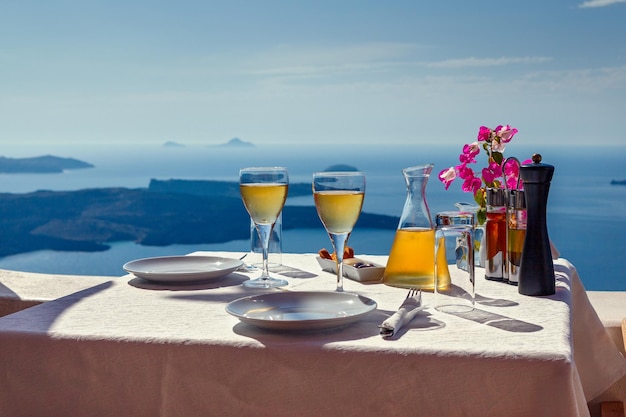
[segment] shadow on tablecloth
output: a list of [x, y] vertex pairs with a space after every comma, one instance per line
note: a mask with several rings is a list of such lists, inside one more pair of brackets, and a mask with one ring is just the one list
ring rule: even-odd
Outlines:
[[519, 333], [527, 333], [540, 331], [544, 328], [538, 325], [491, 312], [486, 311], [475, 308], [474, 310], [468, 312], [446, 313], [482, 324], [497, 328], [502, 330]]

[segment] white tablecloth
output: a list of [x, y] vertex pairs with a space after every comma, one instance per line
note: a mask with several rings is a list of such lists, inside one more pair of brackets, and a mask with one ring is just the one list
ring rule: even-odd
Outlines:
[[[379, 336], [377, 325], [396, 310], [406, 296], [406, 290], [345, 280], [344, 289], [375, 299], [379, 308], [358, 322], [344, 328], [315, 332], [283, 333], [256, 329], [225, 313], [228, 301], [258, 292], [239, 285], [252, 274], [237, 272], [215, 283], [181, 287], [153, 284], [128, 276], [4, 317], [0, 319], [0, 416], [205, 416], [209, 415], [314, 416], [412, 415], [417, 416], [589, 416], [586, 404], [626, 373], [626, 362], [604, 330], [588, 300], [574, 266], [562, 258], [555, 261], [557, 293], [549, 297], [521, 297], [514, 286], [484, 280], [479, 272], [477, 282], [477, 312], [463, 317], [427, 309], [390, 341]], [[292, 291], [334, 289], [334, 276], [320, 270], [314, 255], [283, 254], [283, 271]], [[385, 257], [362, 256], [384, 264]], [[238, 258], [235, 253], [211, 253]], [[426, 294], [425, 303], [432, 302], [432, 294]]]

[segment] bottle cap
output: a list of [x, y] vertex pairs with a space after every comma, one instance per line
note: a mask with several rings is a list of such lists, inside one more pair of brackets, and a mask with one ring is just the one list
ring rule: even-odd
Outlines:
[[494, 188], [488, 187], [486, 190], [486, 201], [487, 205], [497, 207], [506, 205], [505, 190], [501, 188]]
[[533, 154], [532, 158], [533, 164], [525, 164], [520, 167], [520, 176], [524, 183], [548, 183], [551, 181], [554, 171], [554, 166], [541, 163], [542, 159], [540, 154]]
[[525, 194], [523, 190], [509, 190], [509, 207], [515, 209], [526, 209], [526, 203]]

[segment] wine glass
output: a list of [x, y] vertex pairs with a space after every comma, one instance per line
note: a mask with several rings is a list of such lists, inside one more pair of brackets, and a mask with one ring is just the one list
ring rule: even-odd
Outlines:
[[268, 269], [268, 256], [270, 236], [277, 218], [281, 212], [287, 197], [288, 189], [288, 176], [287, 169], [282, 167], [251, 167], [241, 169], [239, 176], [240, 192], [245, 207], [254, 223], [262, 245], [262, 272], [259, 278], [244, 281], [243, 286], [254, 288], [273, 288], [289, 285], [286, 280], [270, 277]]
[[337, 265], [337, 286], [336, 291], [343, 292], [343, 260], [344, 248], [355, 224], [358, 220], [364, 199], [365, 187], [365, 177], [363, 173], [354, 171], [340, 172], [317, 172], [313, 174], [313, 189], [314, 199], [318, 215], [330, 237], [336, 257]]

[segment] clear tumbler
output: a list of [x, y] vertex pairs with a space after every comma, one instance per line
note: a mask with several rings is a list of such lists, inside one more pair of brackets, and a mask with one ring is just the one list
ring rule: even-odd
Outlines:
[[461, 313], [473, 311], [475, 301], [475, 262], [473, 240], [474, 242], [474, 213], [459, 211], [448, 211], [436, 214], [435, 251], [435, 279], [449, 281], [448, 285], [435, 285], [435, 308], [440, 311], [451, 313]]

